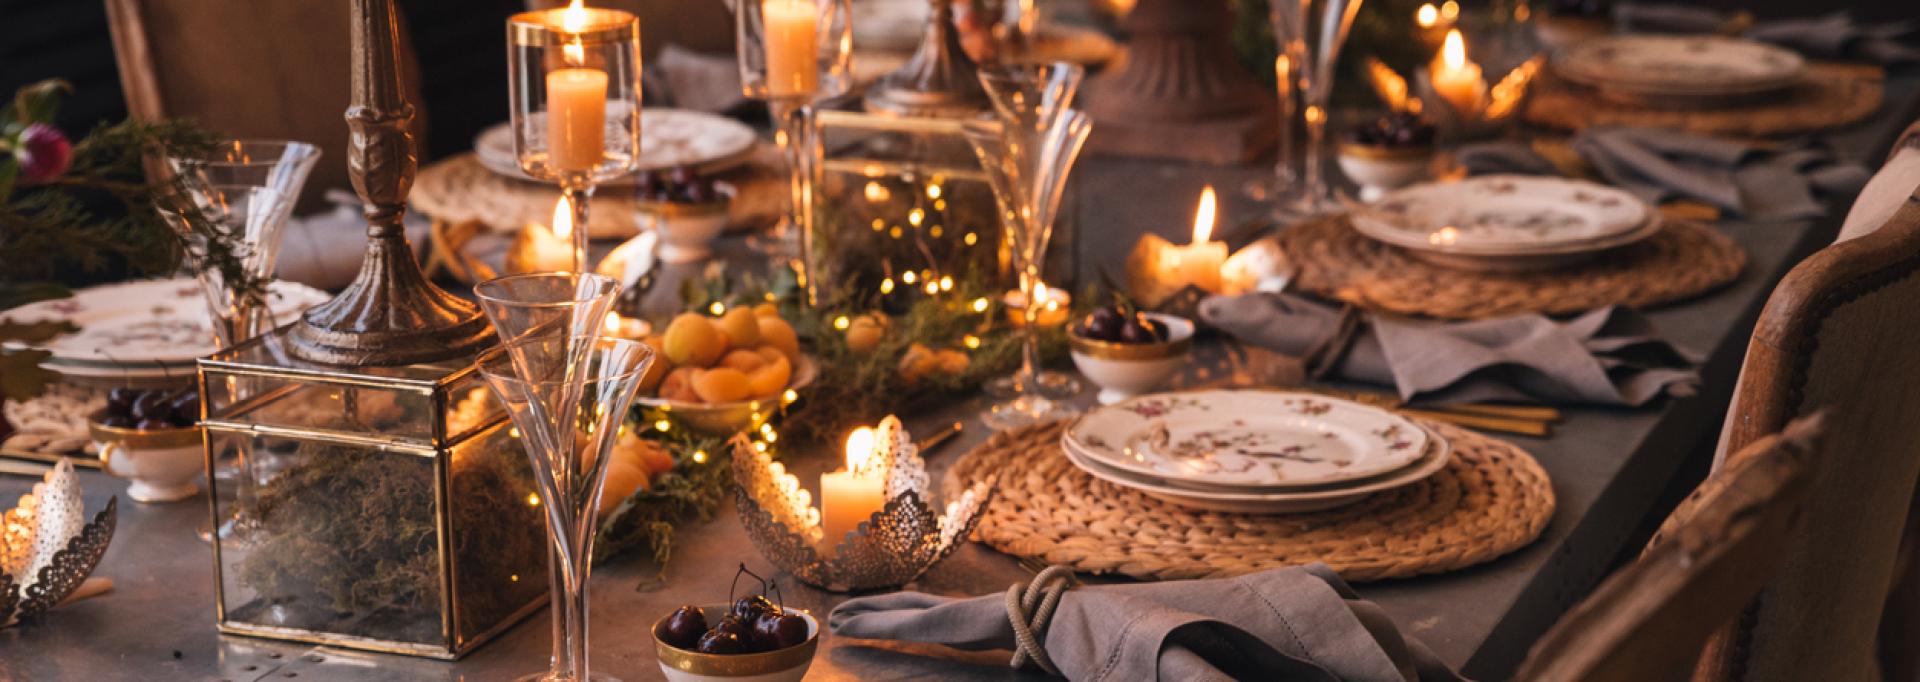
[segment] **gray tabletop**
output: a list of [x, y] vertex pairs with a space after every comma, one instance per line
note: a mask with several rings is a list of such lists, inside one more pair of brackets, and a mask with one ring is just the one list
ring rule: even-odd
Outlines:
[[[1662, 491], [1690, 484], [1717, 431], [1754, 317], [1773, 283], [1799, 258], [1831, 237], [1839, 215], [1821, 221], [1762, 225], [1728, 222], [1721, 227], [1748, 251], [1752, 261], [1738, 283], [1700, 299], [1650, 312], [1673, 341], [1710, 353], [1700, 396], [1643, 409], [1573, 409], [1550, 439], [1517, 438], [1548, 470], [1559, 502], [1555, 516], [1538, 542], [1486, 565], [1443, 575], [1359, 585], [1360, 594], [1381, 604], [1402, 627], [1473, 678], [1496, 679], [1508, 675], [1535, 638], [1644, 536], [1644, 522], [1664, 513]], [[119, 530], [97, 573], [115, 579], [113, 592], [59, 608], [38, 622], [0, 630], [0, 679], [356, 679], [503, 679], [543, 669], [550, 644], [543, 610], [458, 662], [441, 662], [215, 634], [211, 551], [193, 533], [208, 512], [203, 500], [150, 506], [125, 499], [123, 482], [97, 473], [83, 474], [90, 510], [121, 494]], [[673, 559], [664, 569], [635, 556], [616, 559], [594, 573], [591, 613], [594, 670], [629, 680], [660, 679], [646, 627], [680, 603], [719, 601], [739, 561], [762, 573], [773, 569], [752, 549], [729, 504], [713, 520], [681, 528]], [[1150, 230], [1180, 241], [1190, 224], [1192, 200], [1205, 182], [1221, 187], [1228, 216], [1252, 216], [1259, 209], [1232, 191], [1261, 171], [1094, 157], [1082, 163], [1066, 210], [1073, 219], [1067, 248], [1077, 252], [1082, 282], [1118, 265], [1136, 236]], [[1007, 672], [1004, 654], [979, 654], [828, 639], [809, 674], [809, 679], [996, 679], [1033, 676]], [[1010, 557], [970, 543], [911, 587], [950, 596], [994, 593], [1030, 576]], [[1872, 122], [1828, 137], [1844, 156], [1876, 165], [1891, 139], [1912, 118], [1920, 77], [1905, 73], [1889, 80], [1887, 109]], [[959, 400], [927, 413], [903, 415], [922, 434], [959, 419], [969, 424], [962, 436], [929, 457], [937, 474], [989, 434], [973, 417], [984, 404], [979, 398]], [[781, 577], [789, 603], [823, 613], [845, 597], [814, 590]], [[810, 481], [834, 458], [811, 451], [790, 458], [801, 481]], [[0, 478], [0, 500], [10, 501], [30, 485], [28, 478]]]

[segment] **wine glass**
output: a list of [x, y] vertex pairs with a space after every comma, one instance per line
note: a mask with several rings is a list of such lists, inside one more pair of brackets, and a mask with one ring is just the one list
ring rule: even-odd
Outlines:
[[589, 202], [595, 186], [636, 171], [641, 151], [641, 119], [640, 36], [638, 18], [620, 10], [583, 7], [579, 0], [566, 7], [522, 12], [508, 18], [511, 121], [516, 157], [520, 168], [531, 177], [557, 183], [572, 213], [573, 272], [588, 272]]
[[[1279, 201], [1280, 211], [1300, 215], [1313, 215], [1336, 210], [1340, 207], [1325, 176], [1326, 136], [1329, 104], [1338, 57], [1363, 0], [1272, 0], [1270, 16], [1279, 50], [1276, 65], [1280, 93], [1281, 140], [1272, 196]], [[1292, 140], [1296, 113], [1306, 129], [1307, 143], [1305, 151], [1297, 160]], [[1296, 175], [1295, 166], [1304, 168]]]
[[850, 89], [851, 37], [850, 0], [730, 0], [735, 16], [737, 55], [744, 95], [767, 102], [777, 126], [776, 138], [788, 161], [790, 198], [787, 219], [757, 245], [772, 255], [798, 256], [799, 276], [808, 306], [817, 303], [816, 262], [814, 257], [815, 225], [814, 186], [818, 178], [820, 162], [814, 122], [814, 104], [822, 99], [841, 95]]
[[[285, 227], [306, 180], [321, 155], [319, 148], [308, 143], [280, 140], [226, 140], [209, 153], [190, 157], [172, 157], [165, 160], [186, 206], [162, 206], [160, 213], [176, 230], [186, 236], [219, 345], [224, 349], [272, 329], [273, 315], [267, 309], [263, 291], [238, 288], [234, 276], [261, 282], [273, 274]], [[212, 262], [205, 236], [215, 231], [233, 237], [243, 248], [228, 262]], [[195, 224], [203, 218], [213, 221], [212, 225]]]
[[[1068, 107], [1082, 71], [1067, 63], [1003, 68], [982, 72], [981, 79], [994, 105], [997, 121], [970, 121], [963, 125], [963, 133], [980, 162], [994, 193], [1011, 249], [1021, 291], [1027, 301], [1040, 301], [1041, 272], [1065, 181], [1093, 125], [1088, 115]], [[1079, 391], [1079, 382], [1064, 374], [1040, 372], [1038, 358], [1038, 314], [1044, 306], [1028, 305], [1024, 309], [1022, 366], [1012, 378], [1000, 381], [1000, 394], [1010, 398], [992, 407], [983, 417], [994, 428], [1009, 429], [1054, 420], [1072, 413], [1071, 407], [1055, 400]]]

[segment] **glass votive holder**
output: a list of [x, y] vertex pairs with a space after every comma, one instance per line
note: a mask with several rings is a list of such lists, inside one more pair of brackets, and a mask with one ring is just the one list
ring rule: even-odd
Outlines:
[[639, 21], [633, 14], [616, 10], [582, 7], [577, 0], [568, 7], [517, 13], [508, 19], [510, 73], [511, 121], [518, 164], [528, 175], [560, 184], [564, 188], [589, 187], [633, 172], [641, 150], [641, 70]]

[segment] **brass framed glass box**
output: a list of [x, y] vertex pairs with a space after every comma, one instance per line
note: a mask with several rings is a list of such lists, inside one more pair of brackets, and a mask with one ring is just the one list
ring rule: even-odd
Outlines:
[[213, 476], [210, 498], [217, 538], [214, 544], [218, 628], [222, 632], [446, 659], [457, 658], [541, 606], [548, 586], [545, 533], [531, 467], [511, 425], [469, 359], [399, 366], [346, 367], [306, 362], [289, 352], [288, 326], [199, 361], [199, 377], [206, 407], [205, 438], [209, 472], [227, 464], [235, 476]]

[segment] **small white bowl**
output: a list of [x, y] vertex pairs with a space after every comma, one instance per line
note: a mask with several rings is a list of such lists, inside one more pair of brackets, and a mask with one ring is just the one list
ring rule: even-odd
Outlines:
[[1386, 192], [1404, 187], [1426, 179], [1430, 176], [1435, 149], [1432, 145], [1409, 147], [1388, 147], [1341, 142], [1338, 146], [1337, 160], [1343, 173], [1361, 186], [1360, 200], [1373, 201]]
[[662, 261], [676, 264], [706, 260], [712, 256], [712, 243], [725, 231], [729, 221], [729, 207], [735, 193], [732, 186], [717, 182], [714, 190], [720, 195], [717, 200], [701, 203], [662, 202], [647, 200], [638, 201], [636, 213], [640, 229], [655, 231], [659, 236], [658, 255]]
[[[656, 645], [656, 656], [663, 673], [669, 682], [798, 682], [803, 679], [817, 651], [820, 637], [820, 625], [815, 617], [803, 611], [788, 609], [788, 613], [801, 616], [808, 624], [808, 637], [802, 644], [769, 652], [724, 655], [701, 653], [671, 646], [659, 638], [659, 629], [666, 621], [665, 615], [650, 629]], [[710, 624], [718, 620], [717, 615], [727, 613], [729, 606], [716, 604], [699, 606], [703, 614], [717, 614], [707, 620]]]
[[1070, 354], [1077, 368], [1100, 388], [1097, 398], [1101, 404], [1112, 404], [1140, 394], [1155, 390], [1175, 375], [1187, 364], [1195, 326], [1190, 320], [1169, 314], [1148, 312], [1142, 314], [1168, 328], [1169, 340], [1155, 343], [1119, 343], [1086, 338], [1069, 329]]
[[205, 470], [205, 452], [199, 426], [154, 430], [140, 430], [102, 425], [96, 421], [89, 421], [89, 434], [98, 447], [104, 470], [114, 476], [131, 480], [127, 495], [141, 503], [173, 502], [194, 496], [199, 492], [197, 479]]

